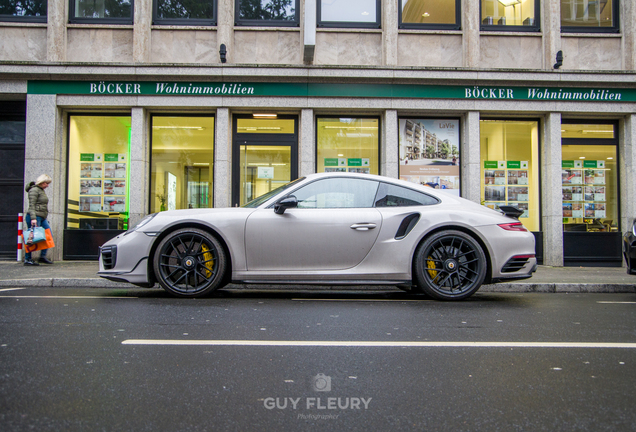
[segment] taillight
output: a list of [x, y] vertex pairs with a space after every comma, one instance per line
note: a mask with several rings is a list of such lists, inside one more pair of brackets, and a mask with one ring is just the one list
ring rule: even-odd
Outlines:
[[498, 224], [498, 226], [505, 230], [512, 231], [527, 231], [527, 230], [523, 225], [523, 224], [519, 222], [514, 222], [516, 223], [512, 223]]

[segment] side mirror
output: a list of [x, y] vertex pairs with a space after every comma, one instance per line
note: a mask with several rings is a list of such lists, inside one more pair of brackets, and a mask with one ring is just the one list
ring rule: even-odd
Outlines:
[[283, 214], [287, 208], [293, 208], [297, 207], [298, 203], [298, 202], [296, 197], [292, 195], [285, 198], [281, 200], [274, 205], [274, 210], [276, 214]]

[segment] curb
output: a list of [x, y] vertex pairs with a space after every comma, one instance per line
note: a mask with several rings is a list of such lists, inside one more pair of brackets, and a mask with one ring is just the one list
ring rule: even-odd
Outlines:
[[[503, 283], [499, 284], [483, 285], [478, 292], [515, 293], [636, 293], [636, 284], [598, 284], [550, 283]], [[45, 288], [102, 288], [141, 289], [131, 284], [115, 282], [100, 278], [34, 278], [32, 279], [18, 279], [0, 280], [0, 288], [28, 287]], [[302, 291], [331, 291], [335, 290], [344, 291], [393, 291], [402, 292], [400, 289], [382, 285], [376, 286], [344, 286], [302, 285]], [[243, 290], [270, 290], [293, 291], [299, 289], [297, 285], [245, 285], [229, 284], [226, 289]], [[156, 284], [154, 288], [160, 288]]]

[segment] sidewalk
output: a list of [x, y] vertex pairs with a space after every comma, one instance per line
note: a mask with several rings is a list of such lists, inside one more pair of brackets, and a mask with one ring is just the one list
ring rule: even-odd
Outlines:
[[[636, 293], [636, 276], [627, 274], [625, 268], [585, 267], [558, 267], [540, 266], [531, 279], [483, 286], [479, 291], [486, 292], [564, 292]], [[0, 288], [27, 287], [74, 287], [97, 288], [136, 288], [134, 285], [109, 281], [97, 276], [98, 266], [97, 261], [61, 261], [51, 265], [42, 265], [35, 267], [27, 267], [16, 261], [0, 261]], [[256, 286], [232, 285], [228, 288], [239, 289], [245, 287], [252, 289], [298, 289], [298, 285], [264, 285]], [[358, 289], [361, 287], [325, 286], [302, 285], [302, 290], [335, 289]], [[367, 288], [384, 291], [394, 289], [389, 286], [376, 286]]]

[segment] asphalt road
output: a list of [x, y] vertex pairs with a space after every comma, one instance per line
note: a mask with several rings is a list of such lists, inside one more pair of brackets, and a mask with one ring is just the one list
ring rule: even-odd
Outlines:
[[519, 294], [480, 293], [460, 303], [435, 302], [401, 293], [223, 292], [211, 299], [172, 299], [159, 290], [29, 288], [0, 290], [0, 431], [271, 431], [286, 430], [551, 431], [636, 431], [636, 296], [632, 294]]

